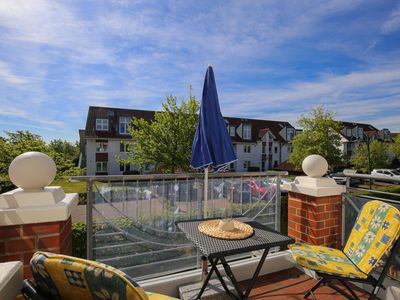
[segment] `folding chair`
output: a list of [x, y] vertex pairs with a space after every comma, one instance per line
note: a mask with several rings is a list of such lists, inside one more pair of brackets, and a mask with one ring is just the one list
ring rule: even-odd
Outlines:
[[151, 300], [172, 300], [177, 299], [160, 294], [145, 292], [135, 281], [122, 271], [107, 265], [93, 261], [58, 254], [43, 252], [36, 252], [33, 256], [30, 263], [34, 280], [25, 280], [22, 289], [22, 293], [25, 299], [34, 300], [45, 300], [49, 299], [62, 300], [77, 299], [75, 300], [96, 299], [120, 299]]
[[[370, 201], [364, 205], [357, 219], [346, 244], [343, 250], [340, 250], [322, 246], [317, 246], [299, 243], [290, 246], [293, 257], [296, 263], [311, 270], [315, 271], [320, 278], [317, 284], [308, 291], [304, 296], [304, 299], [311, 295], [316, 299], [313, 292], [322, 285], [327, 285], [349, 299], [359, 299], [348, 282], [358, 282], [374, 286], [369, 298], [370, 300], [375, 298], [394, 259], [395, 255], [400, 249], [399, 235], [400, 227], [400, 213], [398, 209], [386, 203], [379, 201]], [[379, 266], [383, 266], [383, 269], [378, 278], [372, 277], [372, 270]], [[334, 279], [340, 282], [350, 294], [333, 284]], [[385, 253], [387, 256], [384, 260]]]

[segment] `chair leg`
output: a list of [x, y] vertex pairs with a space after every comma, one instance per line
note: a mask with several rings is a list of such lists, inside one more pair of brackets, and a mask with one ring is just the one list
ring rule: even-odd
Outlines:
[[344, 296], [348, 299], [352, 300], [353, 299], [357, 300], [361, 299], [359, 298], [358, 297], [351, 287], [347, 284], [347, 282], [341, 279], [338, 279], [341, 284], [350, 292], [351, 296], [344, 291], [337, 287], [332, 284], [331, 284], [328, 286]]
[[368, 300], [372, 300], [375, 299], [379, 291], [380, 287], [381, 286], [377, 285], [375, 287], [374, 285], [373, 291], [370, 295], [368, 299]]
[[343, 280], [340, 280], [340, 281], [352, 295], [355, 299], [358, 299], [357, 295], [355, 293], [351, 287]]
[[304, 294], [304, 298], [308, 298], [311, 294], [315, 300], [315, 297], [313, 293], [316, 289], [318, 289], [321, 285], [326, 284], [326, 277], [325, 279], [324, 277], [320, 279], [317, 284], [312, 287], [308, 292]]

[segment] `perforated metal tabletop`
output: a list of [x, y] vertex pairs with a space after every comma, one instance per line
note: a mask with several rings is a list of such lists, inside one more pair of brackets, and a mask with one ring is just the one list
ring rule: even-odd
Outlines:
[[187, 238], [195, 244], [205, 257], [210, 258], [230, 255], [257, 250], [279, 246], [287, 246], [288, 244], [295, 243], [293, 239], [277, 232], [273, 229], [244, 217], [235, 219], [251, 225], [254, 229], [254, 234], [247, 238], [240, 240], [225, 240], [211, 237], [202, 233], [198, 229], [198, 225], [205, 220], [180, 221], [176, 222], [179, 229], [186, 234]]

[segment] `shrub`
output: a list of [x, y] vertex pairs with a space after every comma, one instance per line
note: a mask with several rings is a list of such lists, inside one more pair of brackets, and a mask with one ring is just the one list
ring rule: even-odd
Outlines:
[[0, 177], [0, 193], [4, 193], [7, 192], [16, 188], [13, 184], [8, 178], [9, 177]]
[[79, 199], [78, 205], [86, 205], [87, 201], [87, 193], [85, 192], [80, 192], [78, 193]]
[[76, 257], [82, 258], [86, 258], [86, 224], [83, 222], [80, 222], [72, 224], [72, 255]]

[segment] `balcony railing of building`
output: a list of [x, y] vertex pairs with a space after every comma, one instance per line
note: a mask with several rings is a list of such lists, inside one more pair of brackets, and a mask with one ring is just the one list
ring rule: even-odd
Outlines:
[[[355, 223], [358, 215], [363, 205], [367, 202], [373, 200], [379, 200], [390, 204], [400, 209], [400, 194], [391, 192], [383, 191], [375, 189], [370, 189], [371, 186], [377, 186], [374, 184], [393, 185], [400, 185], [400, 178], [388, 177], [383, 177], [361, 174], [353, 174], [345, 173], [347, 178], [346, 183], [346, 192], [343, 196], [342, 215], [343, 215], [342, 222], [342, 244], [346, 242]], [[396, 257], [394, 265], [390, 269], [388, 276], [389, 284], [400, 284], [400, 252]], [[380, 268], [374, 272], [379, 272]]]
[[[198, 173], [179, 174], [129, 175], [103, 176], [75, 176], [73, 180], [86, 182], [87, 188], [86, 221], [87, 225], [87, 257], [116, 267], [138, 279], [147, 279], [198, 268], [200, 267], [200, 256], [197, 250], [175, 226], [175, 221], [179, 220], [198, 219], [203, 217], [204, 197], [204, 174]], [[235, 173], [215, 173], [209, 175], [208, 186], [208, 217], [214, 218], [241, 215], [247, 216], [280, 232], [281, 226], [281, 176], [287, 176], [287, 172], [267, 172]], [[251, 253], [245, 257], [257, 255], [259, 253]], [[236, 256], [230, 259], [244, 258]]]

